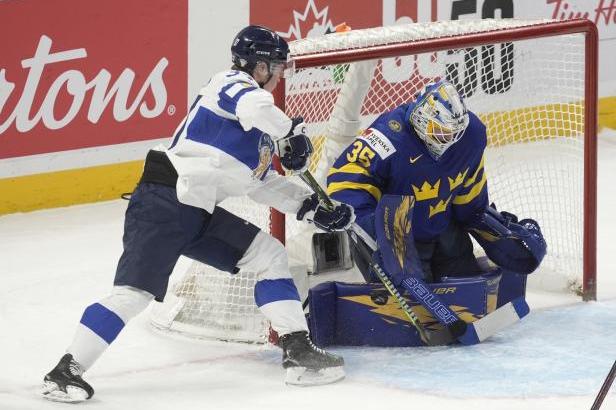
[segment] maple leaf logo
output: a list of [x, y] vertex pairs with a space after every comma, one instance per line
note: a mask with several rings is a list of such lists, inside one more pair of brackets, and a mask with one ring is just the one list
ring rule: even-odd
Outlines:
[[288, 32], [278, 32], [279, 35], [287, 40], [294, 40], [311, 37], [315, 37], [335, 31], [335, 25], [328, 16], [328, 12], [329, 6], [324, 7], [322, 10], [318, 10], [314, 0], [308, 0], [304, 12], [293, 11], [293, 22], [289, 27]]

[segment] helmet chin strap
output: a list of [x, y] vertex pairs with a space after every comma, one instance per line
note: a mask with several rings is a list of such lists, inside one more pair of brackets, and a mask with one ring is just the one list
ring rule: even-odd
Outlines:
[[243, 66], [241, 66], [237, 62], [236, 65], [237, 69], [246, 73], [253, 77], [259, 86], [262, 88], [270, 81], [273, 76], [273, 74], [269, 69], [269, 64], [268, 67], [268, 76], [266, 80], [264, 81], [257, 81], [255, 77], [255, 71], [257, 68], [257, 64], [259, 63], [253, 64], [247, 64]]
[[257, 81], [258, 85], [259, 83], [260, 88], [264, 88], [265, 85], [272, 79], [273, 75], [273, 73], [269, 72], [269, 74], [266, 80], [261, 82]]
[[268, 72], [268, 76], [267, 79], [261, 82], [257, 81], [257, 82], [261, 88], [265, 88], [263, 87], [272, 79], [273, 75], [270, 64], [266, 62], [263, 62], [266, 64]]

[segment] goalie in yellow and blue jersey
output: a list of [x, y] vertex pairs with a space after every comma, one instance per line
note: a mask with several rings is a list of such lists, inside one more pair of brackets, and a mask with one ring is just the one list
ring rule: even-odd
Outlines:
[[[414, 196], [415, 202], [411, 223], [413, 238], [419, 261], [416, 275], [429, 282], [438, 282], [444, 276], [471, 276], [481, 274], [482, 270], [475, 257], [469, 233], [473, 235], [484, 249], [489, 258], [499, 266], [514, 272], [527, 274], [536, 269], [546, 252], [546, 245], [537, 222], [531, 219], [518, 220], [513, 214], [497, 211], [489, 205], [487, 176], [485, 170], [486, 127], [474, 113], [468, 111], [462, 98], [451, 83], [443, 80], [427, 86], [414, 100], [381, 115], [344, 150], [328, 173], [327, 190], [330, 197], [354, 207], [357, 222], [366, 232], [375, 238], [374, 213], [381, 196], [388, 194]], [[354, 251], [355, 259], [365, 278], [371, 281], [367, 262], [360, 259]]]

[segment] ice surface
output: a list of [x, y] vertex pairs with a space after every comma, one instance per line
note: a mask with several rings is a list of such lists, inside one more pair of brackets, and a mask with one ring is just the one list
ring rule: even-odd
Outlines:
[[[573, 296], [543, 293], [528, 294], [532, 313], [519, 324], [476, 346], [437, 348], [340, 348], [334, 350], [344, 355], [347, 363], [347, 379], [335, 385], [307, 388], [284, 386], [279, 351], [271, 347], [185, 340], [155, 333], [148, 324], [148, 313], [142, 314], [129, 325], [99, 362], [85, 375], [97, 393], [87, 406], [97, 409], [261, 409], [286, 410], [323, 408], [378, 409], [397, 406], [419, 409], [589, 409], [616, 356], [616, 248], [613, 231], [616, 226], [616, 194], [611, 180], [616, 173], [616, 135], [604, 134], [599, 143], [599, 221], [598, 264], [599, 302], [585, 303]], [[126, 201], [109, 202], [0, 217], [0, 409], [58, 409], [66, 405], [46, 402], [35, 394], [44, 374], [53, 367], [70, 341], [76, 324], [86, 306], [107, 294], [121, 249], [122, 224]], [[615, 386], [601, 409], [616, 409]], [[181, 260], [175, 272], [185, 271], [190, 261]]]

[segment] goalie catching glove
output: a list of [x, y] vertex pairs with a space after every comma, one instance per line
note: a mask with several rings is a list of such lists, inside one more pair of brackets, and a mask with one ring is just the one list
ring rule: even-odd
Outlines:
[[324, 202], [319, 200], [318, 196], [316, 193], [305, 199], [297, 214], [297, 220], [306, 220], [313, 223], [320, 229], [328, 232], [348, 229], [355, 219], [354, 210], [348, 205], [332, 200], [334, 206], [331, 210]]
[[291, 129], [287, 135], [277, 141], [277, 149], [281, 164], [287, 170], [300, 173], [306, 170], [308, 167], [310, 156], [314, 150], [310, 140], [306, 135], [307, 129], [302, 117], [293, 118]]
[[519, 221], [516, 215], [506, 212], [498, 212], [492, 204], [474, 223], [468, 227], [470, 233], [484, 249], [488, 258], [500, 267], [520, 274], [530, 274], [538, 267], [547, 251], [547, 245], [537, 222], [532, 219], [523, 219]]

